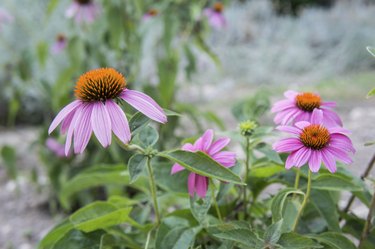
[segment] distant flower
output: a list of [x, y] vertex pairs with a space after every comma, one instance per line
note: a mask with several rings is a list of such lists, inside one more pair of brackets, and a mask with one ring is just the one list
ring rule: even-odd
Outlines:
[[56, 38], [56, 40], [52, 47], [52, 52], [53, 54], [57, 54], [63, 51], [65, 48], [67, 44], [67, 40], [66, 37], [62, 34], [58, 34]]
[[14, 17], [4, 9], [0, 8], [0, 31], [3, 24], [12, 22], [14, 19]]
[[159, 13], [160, 12], [156, 9], [152, 8], [153, 9], [149, 9], [145, 15], [144, 13], [143, 20], [147, 20], [158, 15]]
[[76, 23], [80, 24], [81, 23], [85, 22], [87, 23], [91, 23], [95, 20], [99, 13], [99, 6], [92, 0], [73, 0], [73, 1], [66, 11], [66, 16], [69, 18], [74, 18]]
[[226, 20], [223, 14], [224, 6], [222, 3], [218, 2], [217, 2], [210, 8], [206, 8], [204, 11], [204, 13], [207, 17], [210, 25], [215, 28], [220, 29], [225, 27], [226, 25]]
[[292, 167], [300, 167], [307, 163], [312, 172], [318, 172], [323, 161], [326, 168], [333, 174], [336, 170], [336, 160], [340, 161], [346, 164], [352, 163], [352, 160], [349, 155], [350, 154], [356, 152], [351, 141], [348, 137], [349, 131], [339, 126], [331, 127], [327, 127], [323, 125], [323, 110], [315, 109], [312, 113], [310, 122], [306, 121], [301, 121], [296, 123], [295, 126], [278, 126], [277, 129], [281, 131], [289, 133], [296, 137], [283, 139], [277, 142], [273, 146], [274, 150], [280, 153], [291, 153], [287, 158], [285, 166], [288, 170]]
[[241, 122], [239, 126], [240, 128], [241, 135], [246, 136], [244, 137], [250, 136], [252, 135], [254, 131], [258, 126], [256, 122], [251, 120], [247, 120], [242, 122]]
[[126, 88], [126, 81], [123, 75], [111, 68], [102, 68], [92, 70], [80, 76], [75, 88], [75, 94], [77, 99], [62, 109], [54, 119], [49, 128], [49, 135], [62, 121], [61, 131], [63, 134], [67, 131], [67, 137], [65, 147], [65, 153], [67, 156], [74, 136], [74, 153], [82, 153], [86, 147], [93, 132], [104, 148], [111, 144], [112, 132], [124, 143], [128, 143], [131, 139], [131, 135], [128, 122], [124, 113], [116, 101], [122, 99], [135, 108], [150, 118], [158, 122], [163, 123], [167, 122], [166, 116], [162, 108], [149, 96], [134, 90], [130, 90]]
[[323, 113], [323, 123], [327, 126], [335, 126], [337, 125], [342, 126], [342, 122], [340, 118], [332, 109], [336, 106], [336, 102], [330, 102], [322, 101], [320, 96], [317, 94], [308, 92], [298, 93], [298, 92], [289, 90], [284, 93], [284, 95], [287, 99], [276, 102], [273, 106], [271, 110], [272, 112], [277, 113], [274, 119], [274, 123], [284, 125], [301, 121], [310, 121], [314, 109], [320, 109]]
[[[193, 144], [188, 143], [182, 146], [182, 150], [194, 152], [198, 151], [202, 151], [208, 155], [214, 160], [220, 164], [225, 167], [231, 167], [235, 165], [236, 157], [235, 152], [225, 151], [220, 151], [229, 144], [230, 140], [229, 138], [220, 138], [213, 142], [214, 131], [210, 129], [205, 132], [202, 137], [196, 140], [197, 141]], [[190, 173], [188, 179], [188, 190], [190, 195], [194, 196], [195, 191], [199, 197], [204, 198], [206, 194], [208, 187], [208, 183], [209, 179], [205, 176], [200, 175], [195, 173]], [[185, 169], [185, 168], [178, 164], [174, 164], [171, 171], [171, 175], [181, 171]]]
[[46, 141], [46, 147], [58, 157], [63, 157], [65, 156], [65, 152], [64, 145], [60, 144], [56, 139], [52, 138], [48, 138]]

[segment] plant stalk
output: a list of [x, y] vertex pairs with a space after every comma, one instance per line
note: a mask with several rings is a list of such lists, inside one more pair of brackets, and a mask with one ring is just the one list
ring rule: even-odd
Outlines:
[[367, 238], [370, 233], [371, 227], [371, 223], [373, 215], [373, 213], [375, 209], [375, 193], [374, 191], [369, 209], [369, 212], [366, 220], [365, 225], [362, 232], [358, 248], [362, 248], [361, 247]]
[[[250, 138], [248, 137], [246, 137], [246, 151], [245, 172], [245, 176], [244, 180], [246, 184], [247, 183], [249, 171], [250, 165]], [[248, 216], [247, 208], [248, 198], [247, 189], [247, 185], [243, 186], [243, 189], [244, 187], [243, 194], [244, 192], [243, 201], [244, 219], [246, 220]]]
[[215, 186], [212, 180], [213, 179], [210, 179], [211, 189], [212, 193], [213, 203], [214, 206], [218, 217], [220, 222], [222, 223], [223, 221], [221, 213], [216, 199], [215, 193], [215, 189], [214, 185]]
[[154, 177], [154, 173], [150, 162], [152, 158], [148, 157], [147, 160], [147, 165], [149, 177], [150, 183], [150, 189], [153, 201], [154, 210], [156, 218], [156, 225], [158, 226], [160, 223], [160, 216], [157, 199], [156, 192], [156, 186]]
[[297, 215], [297, 216], [292, 228], [292, 231], [295, 231], [297, 227], [299, 220], [308, 201], [310, 195], [311, 187], [311, 173], [310, 169], [308, 173], [308, 178], [306, 194], [305, 194], [301, 207], [298, 212]]

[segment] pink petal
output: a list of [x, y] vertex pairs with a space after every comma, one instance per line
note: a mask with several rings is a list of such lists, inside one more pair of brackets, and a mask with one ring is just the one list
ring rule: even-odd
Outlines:
[[76, 100], [74, 101], [63, 108], [58, 114], [52, 122], [49, 128], [48, 133], [50, 134], [62, 121], [67, 115], [73, 111], [79, 106], [83, 103], [79, 100]]
[[111, 132], [111, 120], [107, 110], [107, 107], [101, 102], [94, 102], [93, 105], [93, 109], [91, 119], [91, 124], [94, 132], [99, 141], [102, 145], [104, 147], [108, 147], [111, 143], [111, 137], [112, 139]]
[[212, 144], [207, 152], [209, 155], [213, 155], [215, 154], [227, 146], [230, 142], [230, 138], [223, 137], [218, 139], [214, 142]]
[[176, 163], [172, 166], [171, 173], [172, 174], [174, 174], [179, 172], [185, 169], [185, 168], [180, 165]]
[[226, 26], [226, 20], [224, 16], [220, 13], [214, 13], [209, 17], [208, 18], [210, 23], [212, 27], [219, 29], [220, 29]]
[[133, 90], [131, 90], [125, 89], [121, 95], [121, 99], [122, 98], [128, 103], [136, 109], [141, 112], [145, 115], [149, 117], [149, 118], [161, 123], [165, 123], [167, 122], [167, 118], [164, 112], [160, 106], [150, 97], [147, 95], [140, 92]]
[[294, 161], [296, 166], [299, 167], [303, 166], [308, 160], [310, 157], [311, 153], [311, 149], [305, 148], [304, 147], [297, 151], [296, 150], [296, 154], [294, 156]]
[[289, 99], [294, 101], [296, 96], [300, 93], [297, 92], [292, 90], [289, 90], [284, 92], [284, 96]]
[[302, 130], [306, 127], [310, 125], [311, 125], [311, 123], [306, 121], [302, 121], [295, 123], [295, 126], [301, 129]]
[[348, 156], [347, 152], [344, 151], [334, 147], [330, 146], [326, 147], [325, 149], [328, 151], [335, 157], [340, 161], [346, 164], [351, 164], [353, 162], [351, 158]]
[[320, 168], [322, 159], [322, 156], [320, 151], [312, 150], [311, 153], [310, 159], [308, 165], [309, 163], [309, 167], [312, 172], [318, 172]]
[[236, 161], [236, 155], [234, 152], [226, 151], [221, 151], [212, 156], [212, 158], [220, 164], [226, 167], [231, 167], [235, 165]]
[[326, 125], [330, 126], [334, 126], [336, 125], [343, 126], [342, 120], [340, 118], [336, 113], [330, 110], [326, 109], [322, 109], [323, 111], [323, 116], [325, 120], [328, 124]]
[[325, 101], [321, 103], [321, 107], [327, 107], [332, 108], [336, 107], [336, 103], [334, 102]]
[[350, 152], [355, 152], [355, 150], [351, 141], [347, 136], [340, 134], [331, 134], [330, 139], [329, 145], [333, 147], [337, 147], [343, 150]]
[[74, 133], [74, 151], [77, 155], [77, 153], [82, 153], [86, 147], [92, 134], [91, 117], [93, 106], [92, 104], [86, 104], [82, 109], [80, 112], [76, 122]]
[[330, 152], [326, 150], [322, 150], [322, 157], [324, 164], [328, 170], [332, 173], [336, 172], [336, 162], [334, 157]]
[[85, 105], [80, 105], [76, 110], [74, 113], [74, 116], [72, 120], [68, 129], [66, 141], [65, 146], [65, 155], [67, 156], [69, 155], [69, 151], [71, 146], [73, 134], [75, 129], [77, 119], [79, 118], [80, 114], [81, 113], [84, 106]]
[[71, 112], [65, 117], [65, 118], [62, 122], [60, 132], [62, 133], [60, 134], [65, 134], [69, 127], [71, 123], [74, 116], [76, 110], [75, 110]]
[[299, 113], [294, 119], [295, 124], [296, 122], [305, 121], [310, 121], [311, 117], [311, 113], [303, 111], [300, 112], [302, 113]]
[[273, 148], [276, 152], [281, 153], [288, 152], [292, 152], [300, 149], [304, 146], [301, 141], [297, 138], [285, 138], [287, 139], [283, 139], [273, 144]]
[[191, 197], [194, 197], [195, 187], [195, 182], [196, 174], [194, 173], [190, 173], [188, 177], [188, 191]]
[[194, 152], [197, 151], [197, 150], [194, 145], [190, 144], [191, 143], [187, 143], [182, 146], [182, 150]]
[[199, 197], [203, 198], [207, 195], [206, 194], [208, 187], [208, 181], [207, 177], [199, 175], [196, 175], [195, 180], [195, 186], [196, 192]]
[[109, 116], [111, 120], [112, 129], [114, 133], [120, 140], [122, 142], [125, 144], [129, 142], [131, 138], [131, 134], [128, 122], [126, 116], [120, 107], [115, 103], [111, 100], [107, 100], [106, 102], [106, 106], [108, 111]]
[[293, 134], [298, 135], [302, 134], [301, 133], [301, 130], [295, 127], [291, 126], [280, 126], [276, 127], [277, 130]]
[[293, 120], [301, 111], [302, 110], [297, 109], [295, 109], [291, 111], [287, 113], [286, 113], [281, 121], [282, 126], [283, 125], [287, 124]]
[[323, 122], [323, 111], [316, 108], [315, 108], [312, 113], [310, 122], [313, 124], [322, 124]]
[[273, 106], [271, 110], [271, 112], [279, 112], [289, 108], [294, 108], [295, 106], [295, 102], [288, 99], [287, 100], [283, 100], [276, 102]]
[[290, 169], [291, 167], [295, 166], [295, 162], [294, 158], [297, 151], [293, 152], [288, 156], [288, 157], [285, 164], [286, 169]]
[[352, 133], [348, 130], [344, 128], [340, 127], [331, 127], [329, 128], [328, 129], [331, 134], [336, 134], [334, 133], [338, 134], [347, 135]]
[[214, 133], [212, 129], [208, 129], [203, 135], [201, 138], [202, 138], [201, 145], [201, 150], [206, 152], [207, 151], [208, 151], [211, 145], [213, 139]]

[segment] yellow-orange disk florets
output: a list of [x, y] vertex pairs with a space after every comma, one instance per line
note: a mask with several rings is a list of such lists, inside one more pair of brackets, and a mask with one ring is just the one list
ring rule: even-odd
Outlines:
[[119, 96], [126, 86], [126, 81], [125, 77], [114, 69], [110, 68], [101, 68], [99, 69], [95, 69], [87, 72], [81, 76], [76, 83], [75, 92], [76, 97], [81, 100], [90, 102], [93, 101], [105, 101], [108, 99], [113, 99]]
[[316, 108], [319, 108], [321, 104], [321, 100], [320, 96], [313, 93], [307, 92], [306, 93], [302, 93], [296, 96], [296, 104], [298, 108], [304, 111], [311, 112]]
[[224, 8], [224, 5], [222, 3], [218, 2], [213, 5], [213, 9], [214, 11], [219, 13], [223, 12]]
[[157, 9], [151, 8], [153, 9], [149, 9], [147, 13], [149, 16], [154, 16], [158, 15], [159, 11]]
[[322, 149], [329, 143], [330, 139], [330, 134], [328, 130], [324, 127], [320, 125], [314, 124], [313, 124], [304, 128], [301, 134], [300, 135], [300, 139], [301, 141], [305, 146], [314, 150], [320, 150]]
[[92, 2], [92, 0], [75, 0], [76, 2], [82, 5], [84, 5], [88, 4]]

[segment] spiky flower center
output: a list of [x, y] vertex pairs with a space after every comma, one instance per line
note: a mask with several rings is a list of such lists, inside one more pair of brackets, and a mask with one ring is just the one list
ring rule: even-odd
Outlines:
[[56, 36], [56, 40], [59, 42], [64, 42], [66, 39], [64, 35], [60, 33], [61, 34], [59, 34]]
[[224, 5], [222, 3], [218, 2], [213, 5], [213, 10], [218, 13], [222, 13], [224, 9]]
[[312, 112], [315, 108], [319, 108], [321, 104], [321, 100], [320, 96], [313, 93], [307, 92], [306, 93], [302, 93], [296, 96], [296, 104], [298, 108], [304, 111], [308, 112]]
[[322, 149], [329, 143], [330, 139], [330, 134], [328, 130], [324, 127], [320, 125], [315, 124], [311, 124], [303, 129], [302, 133], [300, 135], [300, 139], [301, 141], [305, 146], [314, 150], [320, 150]]
[[89, 71], [82, 75], [78, 80], [76, 84], [75, 90], [75, 94], [77, 98], [83, 101], [89, 102], [94, 101], [105, 101], [108, 99], [113, 99], [119, 96], [121, 92], [125, 89], [126, 85], [126, 79], [122, 74], [111, 68], [102, 68]]
[[151, 9], [146, 13], [150, 16], [154, 16], [158, 15], [159, 11], [157, 9], [151, 8], [153, 9]]
[[91, 3], [93, 1], [91, 0], [76, 0], [74, 1], [81, 5], [86, 5]]

